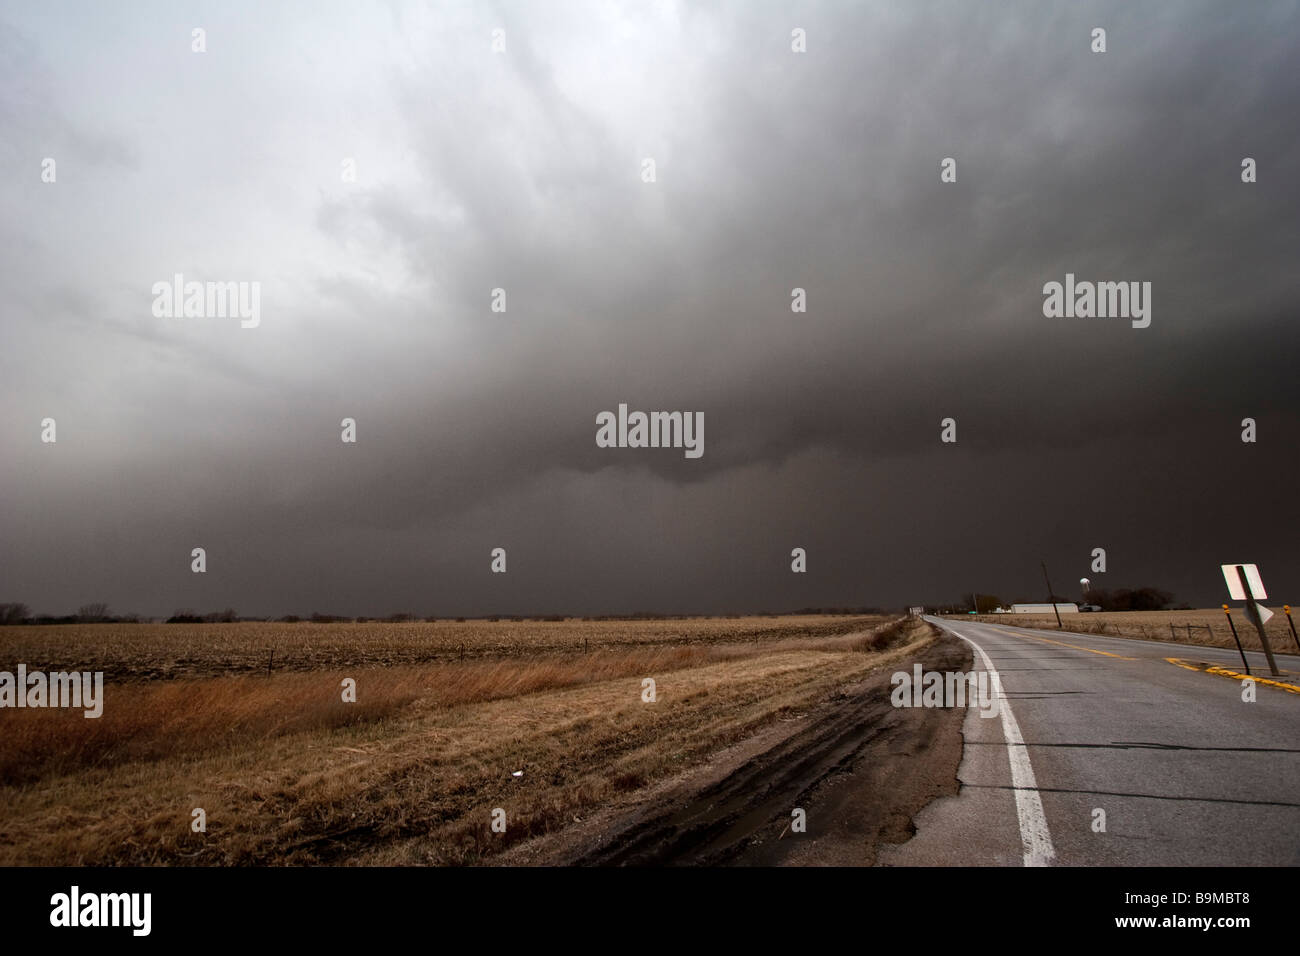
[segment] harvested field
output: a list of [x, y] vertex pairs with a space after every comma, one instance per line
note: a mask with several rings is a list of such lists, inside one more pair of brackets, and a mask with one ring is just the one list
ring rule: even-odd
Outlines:
[[[861, 618], [749, 619], [646, 622], [579, 622], [577, 627], [534, 625], [552, 637], [543, 654], [516, 652], [521, 634], [491, 634], [519, 624], [449, 625], [450, 641], [477, 636], [478, 657], [384, 667], [327, 666], [271, 673], [147, 680], [138, 666], [128, 682], [106, 682], [104, 717], [88, 721], [78, 712], [33, 709], [0, 711], [0, 864], [458, 864], [484, 862], [530, 837], [552, 834], [656, 782], [708, 761], [719, 750], [832, 699], [841, 689], [930, 645], [934, 630], [921, 622]], [[400, 634], [372, 633], [364, 654], [429, 652], [437, 625], [374, 625]], [[155, 630], [118, 643], [100, 636], [88, 659], [167, 662]], [[199, 668], [213, 668], [236, 648], [253, 655], [256, 638], [235, 632], [239, 625], [202, 625], [225, 630], [225, 640], [187, 649]], [[344, 675], [357, 680], [357, 703], [343, 704], [338, 688]], [[489, 814], [498, 806], [508, 814], [505, 834], [491, 832]], [[195, 808], [205, 811], [207, 832], [190, 830]], [[657, 700], [643, 701], [643, 679], [656, 681]], [[267, 634], [303, 625], [267, 625]], [[587, 638], [589, 651], [579, 651], [575, 634]]]
[[532, 657], [547, 654], [571, 654], [602, 648], [732, 644], [800, 637], [813, 638], [848, 634], [884, 620], [880, 616], [794, 615], [621, 621], [568, 619], [563, 621], [447, 621], [399, 623], [301, 623], [255, 622], [186, 624], [90, 624], [0, 627], [0, 661], [24, 661], [31, 670], [102, 670], [110, 680], [152, 680], [282, 671], [315, 671], [323, 668], [380, 667], [450, 661]]

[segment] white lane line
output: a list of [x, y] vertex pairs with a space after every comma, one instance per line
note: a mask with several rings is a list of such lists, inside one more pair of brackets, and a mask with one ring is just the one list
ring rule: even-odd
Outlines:
[[972, 646], [979, 654], [996, 694], [1009, 760], [1023, 850], [1024, 866], [1048, 866], [1054, 860], [1055, 854], [1031, 762], [1018, 725], [1001, 684], [1000, 676], [982, 647], [974, 641], [962, 635], [942, 621], [935, 622]]

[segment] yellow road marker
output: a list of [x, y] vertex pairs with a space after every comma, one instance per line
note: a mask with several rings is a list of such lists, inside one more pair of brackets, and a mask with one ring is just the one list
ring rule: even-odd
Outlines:
[[1014, 637], [1030, 639], [1083, 651], [1127, 661], [1134, 661], [1138, 659], [1103, 651], [1030, 635], [1014, 633], [992, 625], [987, 625], [993, 629]]
[[1246, 680], [1252, 680], [1257, 683], [1275, 687], [1293, 694], [1300, 694], [1300, 686], [1256, 676], [1243, 674], [1215, 665], [1200, 666], [1175, 658], [1165, 658], [1166, 661], [1180, 667], [1190, 670], [1223, 676], [1239, 681]]

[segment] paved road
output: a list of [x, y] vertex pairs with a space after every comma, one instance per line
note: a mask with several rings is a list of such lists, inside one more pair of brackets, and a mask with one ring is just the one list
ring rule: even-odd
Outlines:
[[[1242, 663], [1236, 651], [929, 618], [975, 646], [975, 667], [997, 670], [1004, 699], [996, 717], [984, 717], [973, 707], [965, 717], [960, 795], [935, 801], [916, 817], [916, 837], [880, 857], [883, 865], [1300, 865], [1300, 695], [1258, 683], [1255, 703], [1243, 702], [1241, 681], [1170, 663], [1166, 658], [1212, 663], [1240, 673]], [[1280, 669], [1300, 673], [1300, 657], [1276, 654]], [[1256, 677], [1268, 676], [1262, 654], [1247, 654]], [[1097, 809], [1105, 812], [1105, 832], [1096, 832]]]

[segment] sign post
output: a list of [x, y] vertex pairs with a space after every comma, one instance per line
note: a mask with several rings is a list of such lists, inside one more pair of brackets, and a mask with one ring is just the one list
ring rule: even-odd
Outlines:
[[1300, 648], [1300, 636], [1297, 636], [1296, 628], [1291, 613], [1291, 609], [1290, 605], [1284, 605], [1284, 609], [1293, 638], [1296, 643], [1298, 648]]
[[1257, 599], [1267, 597], [1257, 566], [1252, 564], [1245, 565], [1237, 564], [1221, 566], [1231, 597], [1237, 600], [1246, 600], [1246, 616], [1256, 627], [1272, 676], [1280, 676], [1265, 630], [1265, 622], [1272, 617], [1272, 612], [1258, 605]]
[[1230, 614], [1229, 606], [1225, 604], [1222, 606], [1228, 621], [1231, 631], [1240, 653], [1246, 673], [1250, 674], [1249, 665], [1245, 653], [1235, 629], [1235, 625], [1232, 620]]

